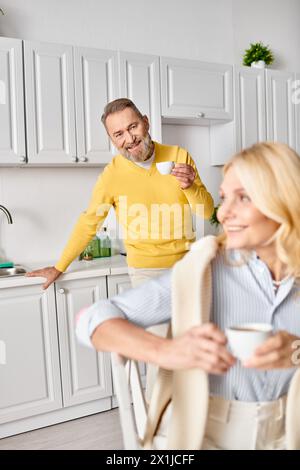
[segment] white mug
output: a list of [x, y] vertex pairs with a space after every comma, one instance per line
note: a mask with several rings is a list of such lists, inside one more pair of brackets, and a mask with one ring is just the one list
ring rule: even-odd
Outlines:
[[161, 174], [166, 175], [170, 174], [175, 165], [175, 162], [171, 161], [163, 161], [165, 162], [160, 162], [156, 163], [156, 166], [158, 170]]
[[250, 358], [254, 353], [257, 347], [263, 343], [272, 333], [272, 325], [265, 323], [246, 323], [244, 324], [236, 325], [226, 328], [225, 330], [228, 341], [229, 346], [234, 356], [241, 360], [245, 360]]

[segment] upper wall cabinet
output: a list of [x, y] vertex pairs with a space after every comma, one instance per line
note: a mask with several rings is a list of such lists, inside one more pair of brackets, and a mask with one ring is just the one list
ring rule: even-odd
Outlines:
[[133, 53], [125, 52], [119, 52], [120, 66], [120, 93], [122, 97], [128, 97], [135, 103], [142, 113], [148, 116], [150, 123], [150, 131], [151, 135], [154, 140], [161, 141], [161, 123], [160, 100], [160, 87], [159, 64], [159, 58], [156, 56]]
[[106, 104], [116, 98], [118, 94], [118, 67], [117, 52], [100, 50], [87, 48], [74, 48], [74, 54], [76, 119], [77, 149], [78, 161], [81, 163], [106, 163], [110, 161], [112, 156], [112, 148], [111, 144], [101, 120], [101, 115]]
[[271, 141], [277, 141], [285, 143], [295, 149], [296, 144], [295, 131], [295, 106], [292, 99], [292, 85], [295, 79], [295, 74], [276, 70], [266, 70], [267, 104], [267, 139]]
[[0, 162], [8, 164], [26, 162], [25, 139], [24, 114], [23, 74], [22, 47], [22, 41], [17, 39], [1, 38], [0, 43]]
[[[300, 105], [297, 106], [292, 96], [294, 90], [293, 86], [296, 75], [291, 73], [269, 69], [263, 70], [247, 67], [240, 67], [236, 69], [235, 75], [236, 141], [237, 150], [248, 147], [258, 142], [267, 140], [283, 142], [295, 149], [297, 144], [298, 152], [300, 144], [299, 139], [300, 122], [299, 109]], [[222, 157], [218, 160], [217, 164], [224, 164], [230, 156], [223, 153]]]
[[237, 149], [239, 150], [250, 146], [257, 142], [266, 140], [266, 120], [265, 85], [265, 79], [264, 70], [255, 68], [245, 67], [236, 68], [235, 78], [236, 92], [236, 123]]
[[28, 157], [29, 163], [59, 164], [74, 163], [86, 164], [91, 163], [106, 163], [111, 157], [109, 140], [100, 120], [104, 105], [110, 100], [116, 98], [118, 82], [117, 56], [115, 52], [78, 48], [74, 48], [74, 61], [73, 57], [73, 48], [69, 46], [31, 42], [25, 41], [25, 69]]
[[163, 57], [161, 60], [161, 82], [162, 104], [162, 116], [166, 118], [176, 118], [191, 119], [195, 120], [194, 124], [197, 124], [197, 119], [201, 125], [208, 120], [233, 120], [233, 67], [230, 65], [214, 64], [197, 61], [168, 58]]
[[74, 100], [74, 85], [73, 54], [72, 47], [55, 44], [50, 44], [24, 41], [24, 47], [26, 98], [27, 134], [28, 156], [29, 163], [49, 163], [53, 164], [68, 163], [76, 159], [75, 115]]

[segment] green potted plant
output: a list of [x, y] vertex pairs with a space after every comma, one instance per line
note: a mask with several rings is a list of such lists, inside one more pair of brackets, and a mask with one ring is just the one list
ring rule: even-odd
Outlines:
[[269, 47], [270, 46], [265, 46], [261, 41], [256, 43], [251, 43], [249, 49], [246, 49], [243, 58], [243, 65], [248, 66], [259, 68], [263, 68], [267, 65], [271, 65], [274, 61], [274, 57], [272, 52]]
[[214, 210], [209, 220], [210, 224], [216, 228], [216, 229], [219, 228], [220, 224], [220, 223], [217, 217], [217, 213], [219, 206], [219, 205], [215, 207], [214, 206]]

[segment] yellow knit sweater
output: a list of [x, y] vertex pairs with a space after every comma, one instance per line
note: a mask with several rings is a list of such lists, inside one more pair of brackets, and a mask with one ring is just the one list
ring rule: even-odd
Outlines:
[[[194, 235], [192, 231], [192, 217], [191, 210], [197, 213], [202, 206], [204, 218], [209, 218], [213, 211], [214, 204], [211, 196], [200, 179], [195, 164], [187, 151], [177, 146], [168, 146], [155, 143], [155, 158], [149, 171], [128, 160], [121, 155], [117, 155], [101, 174], [94, 188], [91, 200], [86, 211], [81, 214], [60, 259], [55, 267], [63, 272], [73, 260], [81, 253], [100, 227], [106, 216], [110, 207], [114, 207], [118, 219], [123, 229], [124, 241], [127, 251], [127, 261], [129, 266], [140, 268], [169, 268], [187, 252], [190, 242], [194, 241]], [[190, 164], [196, 170], [196, 177], [192, 186], [185, 190], [181, 189], [178, 179], [171, 175], [161, 175], [156, 168], [156, 162], [171, 161]]]

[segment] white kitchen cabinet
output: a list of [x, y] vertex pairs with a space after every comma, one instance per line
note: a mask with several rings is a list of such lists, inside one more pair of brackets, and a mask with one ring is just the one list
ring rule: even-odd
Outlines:
[[161, 57], [161, 84], [162, 116], [166, 118], [176, 118], [195, 119], [195, 124], [210, 120], [226, 120], [228, 121], [233, 119], [233, 67], [230, 65], [207, 63], [194, 60]]
[[266, 140], [266, 110], [265, 87], [265, 77], [264, 70], [255, 68], [245, 67], [240, 67], [236, 69], [235, 79], [236, 90], [236, 126], [237, 150], [248, 147], [257, 142]]
[[25, 138], [24, 111], [23, 71], [22, 48], [22, 41], [18, 39], [0, 38], [0, 165], [6, 164], [26, 163]]
[[132, 288], [130, 278], [128, 274], [122, 274], [118, 275], [113, 275], [108, 277], [108, 298], [110, 298]]
[[59, 359], [56, 314], [54, 287], [50, 286], [47, 291], [43, 291], [40, 285], [26, 285], [0, 289], [0, 339], [5, 346], [6, 354], [6, 363], [0, 365], [0, 424], [22, 419], [62, 408], [62, 402]]
[[148, 55], [126, 52], [119, 52], [120, 70], [120, 96], [130, 98], [142, 113], [148, 116], [150, 123], [150, 134], [154, 140], [161, 142], [161, 117], [160, 94], [159, 56]]
[[112, 394], [112, 384], [110, 362], [110, 357], [108, 353], [97, 353], [94, 349], [90, 349], [80, 344], [75, 335], [75, 316], [82, 308], [90, 305], [96, 301], [107, 297], [106, 284], [106, 276], [62, 281], [56, 282], [56, 289], [57, 311], [59, 335], [62, 381], [63, 397], [63, 402], [65, 407], [71, 406], [111, 396]]
[[118, 96], [118, 67], [117, 52], [44, 43], [24, 41], [24, 50], [26, 94], [27, 138], [28, 158], [28, 164], [59, 165], [99, 165], [104, 164], [111, 160], [111, 144], [101, 121], [101, 116], [105, 104]]
[[117, 98], [119, 88], [118, 79], [119, 74], [118, 69], [118, 59], [117, 52], [86, 48], [74, 47], [75, 90], [76, 116], [77, 149], [78, 163], [85, 163], [104, 164], [109, 162], [112, 157], [112, 145], [104, 127], [101, 121], [101, 117], [104, 108], [107, 103]]
[[[108, 298], [110, 298], [116, 295], [120, 294], [126, 290], [131, 289], [132, 287], [129, 275], [127, 274], [122, 274], [120, 275], [112, 275], [107, 278], [108, 282]], [[146, 364], [142, 362], [139, 362], [139, 365], [142, 382], [145, 386], [146, 382]]]
[[221, 166], [225, 164], [236, 152], [248, 147], [259, 141], [265, 141], [267, 136], [267, 122], [265, 70], [247, 67], [236, 67], [234, 75], [235, 116], [232, 122], [215, 125], [210, 127], [210, 144], [211, 164]]
[[295, 123], [295, 106], [292, 100], [292, 86], [296, 74], [287, 72], [268, 69], [270, 70], [266, 70], [266, 87], [267, 91], [266, 95], [267, 107], [267, 139], [270, 141], [277, 141], [285, 143], [294, 148], [296, 144], [295, 132], [296, 128]]
[[[118, 256], [89, 263], [79, 263], [61, 277], [59, 281], [44, 291], [41, 285], [44, 279], [17, 277], [0, 279], [0, 438], [5, 437], [111, 409], [114, 403], [110, 358], [110, 353], [98, 353], [94, 350], [80, 344], [75, 335], [75, 316], [83, 308], [100, 299], [107, 299], [109, 283], [109, 296], [131, 287], [125, 260]], [[112, 271], [121, 275], [110, 275]]]
[[28, 160], [29, 164], [66, 164], [76, 160], [77, 155], [76, 148], [75, 123], [74, 89], [73, 53], [72, 46], [24, 41], [25, 84], [27, 140]]

